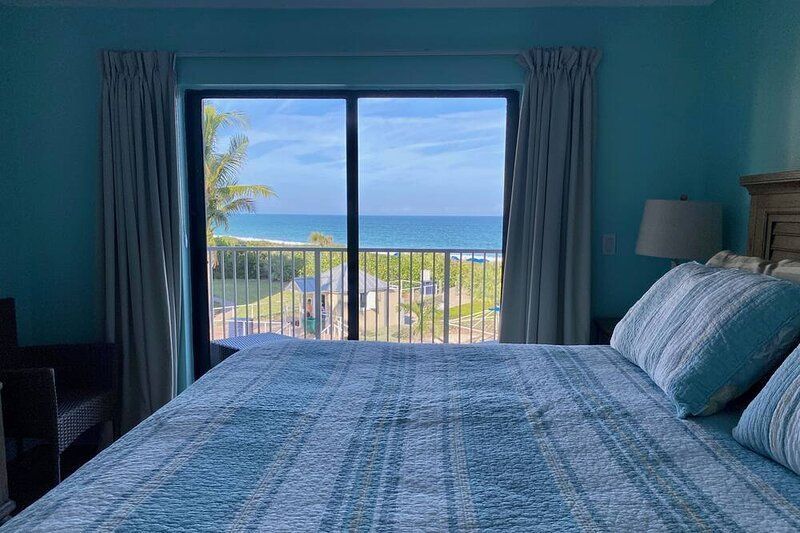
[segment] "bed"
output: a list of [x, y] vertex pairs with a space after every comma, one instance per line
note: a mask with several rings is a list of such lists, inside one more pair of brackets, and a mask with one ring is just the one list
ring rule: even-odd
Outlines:
[[[609, 346], [483, 345], [407, 345], [384, 343], [286, 340], [247, 349], [233, 355], [6, 525], [9, 531], [149, 531], [354, 530], [641, 531], [797, 531], [800, 527], [800, 476], [738, 444], [731, 436], [745, 399], [710, 417], [679, 419], [666, 396], [645, 373]], [[783, 182], [774, 194], [768, 181], [750, 182], [754, 213], [764, 222], [750, 225], [751, 236], [761, 235], [761, 253], [795, 254], [790, 240], [775, 238], [776, 232], [789, 232], [800, 219], [799, 177], [790, 191]], [[776, 208], [776, 194], [788, 203]], [[766, 205], [755, 197], [771, 195]]]

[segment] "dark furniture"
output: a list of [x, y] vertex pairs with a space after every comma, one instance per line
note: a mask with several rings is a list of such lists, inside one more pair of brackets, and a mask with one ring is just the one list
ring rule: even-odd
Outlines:
[[[87, 431], [105, 423], [111, 423], [115, 435], [118, 428], [118, 355], [114, 344], [75, 344], [20, 347], [17, 342], [17, 332], [14, 299], [0, 299], [0, 380], [3, 384], [2, 408], [5, 436], [14, 455], [9, 467], [10, 478], [9, 487], [14, 498], [23, 505], [59, 483], [61, 479], [61, 455], [67, 448]], [[14, 471], [22, 474], [25, 480], [15, 479]]]
[[597, 317], [592, 320], [591, 331], [590, 335], [591, 341], [590, 343], [594, 345], [606, 345], [610, 344], [611, 337], [613, 333], [614, 329], [621, 319], [620, 317]]
[[273, 342], [281, 340], [286, 340], [292, 338], [275, 333], [261, 333], [215, 340], [210, 343], [210, 348], [212, 367], [240, 350], [268, 342]]
[[[14, 501], [10, 499], [8, 487], [8, 482], [5, 457], [5, 440], [2, 421], [0, 418], [0, 524], [5, 523], [10, 517], [16, 506]], [[0, 391], [2, 388], [2, 383], [0, 383]]]

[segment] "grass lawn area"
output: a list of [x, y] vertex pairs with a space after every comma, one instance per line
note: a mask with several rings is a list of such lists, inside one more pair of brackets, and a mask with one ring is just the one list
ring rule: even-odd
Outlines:
[[472, 303], [468, 302], [464, 303], [460, 306], [450, 307], [450, 316], [451, 320], [462, 316], [466, 317], [480, 312], [483, 310], [494, 308], [496, 304], [493, 300], [485, 300], [476, 299]]
[[[260, 295], [262, 299], [267, 296], [281, 291], [282, 287], [279, 282], [271, 282], [267, 280], [237, 280], [236, 285], [236, 297], [234, 297], [234, 282], [231, 278], [224, 281], [225, 300], [229, 303], [254, 303], [258, 300], [260, 284]], [[215, 278], [212, 283], [213, 285], [213, 295], [221, 300], [223, 293], [223, 281]]]
[[[240, 318], [248, 317], [253, 318], [259, 314], [263, 317], [268, 317], [270, 308], [270, 295], [271, 297], [272, 315], [280, 315], [282, 300], [284, 308], [291, 309], [292, 305], [292, 291], [282, 291], [283, 287], [280, 282], [270, 282], [266, 280], [248, 280], [246, 284], [244, 280], [236, 280], [236, 292], [237, 296], [234, 300], [234, 284], [232, 279], [225, 280], [224, 288], [225, 292], [225, 301], [229, 304], [238, 304], [236, 308], [236, 316]], [[215, 306], [220, 307], [222, 302], [223, 286], [222, 280], [215, 279], [213, 283], [213, 295], [218, 298]], [[299, 310], [302, 306], [303, 292], [294, 291], [294, 307]], [[233, 309], [229, 306], [226, 311], [227, 318], [233, 318]], [[259, 282], [260, 284], [260, 310], [259, 307]], [[313, 293], [306, 296], [313, 298]]]
[[[229, 304], [238, 303], [237, 316], [246, 316], [245, 305], [250, 303], [250, 316], [254, 316], [259, 298], [259, 289], [261, 298], [261, 315], [267, 315], [269, 305], [268, 301], [271, 294], [275, 295], [272, 302], [273, 312], [280, 311], [278, 295], [283, 288], [280, 282], [271, 282], [267, 280], [236, 280], [236, 293], [234, 297], [234, 282], [231, 278], [224, 281], [224, 301]], [[213, 289], [212, 295], [217, 298], [214, 307], [218, 307], [222, 304], [223, 292], [223, 281], [215, 278], [212, 283]], [[226, 312], [231, 313], [230, 308]]]

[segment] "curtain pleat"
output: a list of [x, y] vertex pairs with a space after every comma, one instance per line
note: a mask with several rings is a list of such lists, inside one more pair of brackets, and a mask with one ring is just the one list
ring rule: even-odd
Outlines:
[[105, 51], [103, 55], [103, 80], [101, 110], [101, 146], [104, 228], [106, 327], [107, 340], [119, 344], [122, 353], [121, 384], [122, 429], [126, 431], [174, 397], [177, 385], [181, 288], [179, 215], [180, 209], [175, 124], [175, 55], [167, 52]]
[[501, 342], [564, 344], [585, 344], [589, 338], [591, 295], [591, 185], [594, 127], [595, 70], [600, 59], [600, 51], [584, 48], [531, 49], [520, 56], [519, 61], [528, 72], [522, 99], [510, 198], [503, 279], [500, 336]]

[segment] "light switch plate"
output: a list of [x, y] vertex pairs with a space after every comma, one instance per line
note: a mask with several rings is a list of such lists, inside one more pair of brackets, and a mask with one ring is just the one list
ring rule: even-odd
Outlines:
[[602, 234], [602, 254], [608, 256], [612, 256], [616, 254], [616, 234], [612, 233]]

